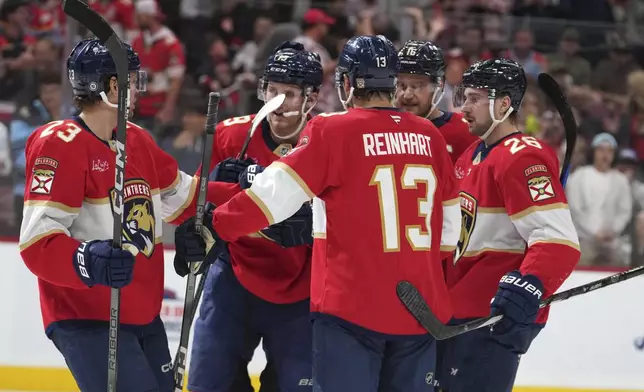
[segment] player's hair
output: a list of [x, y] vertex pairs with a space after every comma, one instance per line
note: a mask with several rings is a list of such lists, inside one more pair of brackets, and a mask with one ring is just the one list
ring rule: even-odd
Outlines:
[[378, 99], [383, 100], [393, 101], [395, 94], [395, 90], [384, 90], [362, 89], [355, 89], [353, 94], [355, 98], [366, 101]]
[[[94, 96], [90, 97], [86, 96], [73, 96], [73, 102], [76, 108], [80, 111], [82, 111], [88, 108], [95, 106], [103, 101], [100, 96]], [[110, 82], [112, 77], [117, 78], [117, 75], [106, 75], [102, 77], [103, 89], [107, 94], [110, 90]]]

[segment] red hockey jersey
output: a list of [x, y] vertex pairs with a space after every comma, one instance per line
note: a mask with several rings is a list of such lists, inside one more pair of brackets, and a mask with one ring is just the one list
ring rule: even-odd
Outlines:
[[[90, 289], [81, 281], [73, 267], [73, 256], [81, 241], [97, 239], [111, 239], [113, 234], [113, 220], [111, 196], [114, 187], [115, 169], [115, 152], [108, 143], [95, 136], [80, 118], [69, 120], [54, 121], [39, 128], [29, 137], [26, 147], [26, 166], [27, 180], [23, 218], [19, 243], [22, 257], [26, 265], [38, 278], [42, 313], [45, 327], [56, 321], [72, 319], [95, 320], [109, 320], [110, 287], [95, 285]], [[132, 123], [128, 123], [126, 146], [127, 151], [126, 172], [124, 187], [124, 219], [123, 236], [141, 249], [134, 268], [134, 278], [131, 284], [122, 289], [121, 322], [125, 324], [143, 325], [149, 323], [159, 314], [162, 300], [164, 276], [162, 236], [162, 220], [172, 222], [191, 212], [185, 208], [191, 204], [197, 185], [197, 179], [179, 171], [176, 161], [160, 149], [147, 132]]]
[[[296, 302], [308, 298], [310, 294], [310, 264], [311, 250], [306, 246], [286, 248], [256, 233], [243, 236], [228, 246], [231, 257], [231, 263], [238, 279], [245, 288], [257, 296], [270, 302], [283, 304]], [[230, 157], [237, 157], [241, 149], [255, 115], [227, 119], [217, 125], [210, 171], [221, 161]], [[246, 157], [265, 167], [292, 150], [291, 144], [276, 144], [271, 137], [267, 121], [264, 121], [251, 140], [247, 150]], [[208, 199], [220, 206], [240, 190], [237, 184], [217, 183], [210, 182]], [[219, 185], [218, 189], [214, 189], [213, 184]], [[229, 191], [224, 191], [227, 186]]]
[[[490, 309], [490, 302], [497, 289], [500, 278], [506, 273], [518, 269], [523, 274], [533, 274], [544, 284], [545, 296], [553, 294], [573, 270], [580, 256], [577, 234], [573, 225], [563, 188], [559, 180], [559, 165], [555, 152], [549, 147], [532, 137], [515, 132], [484, 151], [482, 142], [473, 145], [464, 152], [455, 166], [456, 176], [460, 179], [462, 228], [454, 263], [446, 266], [446, 275], [456, 319], [488, 316]], [[544, 309], [538, 318], [538, 322], [545, 322], [547, 314]]]
[[232, 240], [272, 223], [286, 219], [305, 202], [313, 199], [313, 214], [314, 237], [311, 294], [312, 311], [338, 317], [356, 325], [376, 332], [393, 335], [417, 335], [427, 333], [400, 302], [396, 294], [396, 285], [401, 280], [408, 280], [418, 287], [437, 316], [445, 323], [452, 316], [441, 264], [441, 251], [452, 251], [457, 243], [460, 223], [456, 181], [444, 139], [430, 121], [390, 108], [357, 108], [344, 112], [321, 114], [309, 121], [297, 147], [288, 155], [272, 164], [256, 178], [251, 188], [239, 194], [215, 210], [213, 221], [215, 229], [224, 240]]
[[441, 116], [433, 120], [434, 125], [439, 129], [447, 144], [447, 148], [453, 163], [455, 163], [463, 152], [473, 143], [479, 140], [479, 138], [471, 133], [470, 134], [468, 122], [463, 117], [461, 113], [448, 112], [444, 112]]

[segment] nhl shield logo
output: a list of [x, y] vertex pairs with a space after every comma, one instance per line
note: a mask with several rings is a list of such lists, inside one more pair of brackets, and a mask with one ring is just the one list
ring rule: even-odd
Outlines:
[[469, 244], [470, 238], [475, 226], [477, 213], [477, 200], [471, 195], [465, 192], [460, 192], [460, 200], [462, 223], [460, 235], [454, 259], [454, 263], [456, 263], [466, 250]]
[[[133, 179], [125, 181], [123, 189], [124, 194], [123, 211], [124, 219], [122, 235], [124, 240], [132, 243], [148, 258], [153, 254], [155, 247], [155, 237], [156, 239], [155, 226], [156, 222], [155, 218], [150, 186], [143, 179]], [[112, 189], [110, 194], [113, 208], [114, 193], [114, 189]]]

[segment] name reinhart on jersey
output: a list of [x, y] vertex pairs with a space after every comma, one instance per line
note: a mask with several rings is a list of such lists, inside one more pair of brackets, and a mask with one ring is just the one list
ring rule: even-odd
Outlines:
[[423, 134], [400, 132], [389, 132], [385, 133], [371, 133], [363, 134], [363, 143], [365, 156], [400, 155], [413, 155], [432, 156], [430, 144], [431, 137]]

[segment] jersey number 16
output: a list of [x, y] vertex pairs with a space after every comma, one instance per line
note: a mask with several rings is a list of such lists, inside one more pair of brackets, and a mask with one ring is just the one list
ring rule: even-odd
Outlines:
[[[418, 216], [424, 219], [424, 226], [416, 224], [405, 225], [405, 235], [412, 249], [416, 251], [428, 251], [431, 246], [431, 226], [430, 222], [433, 209], [434, 195], [437, 188], [437, 181], [432, 165], [417, 165], [409, 164], [404, 167], [400, 182], [400, 189], [418, 189], [419, 183], [424, 183], [426, 187], [426, 196], [418, 199]], [[398, 197], [397, 193], [398, 185], [395, 179], [394, 165], [377, 165], [368, 185], [377, 186], [380, 210], [384, 252], [395, 252], [400, 251], [400, 225]]]

